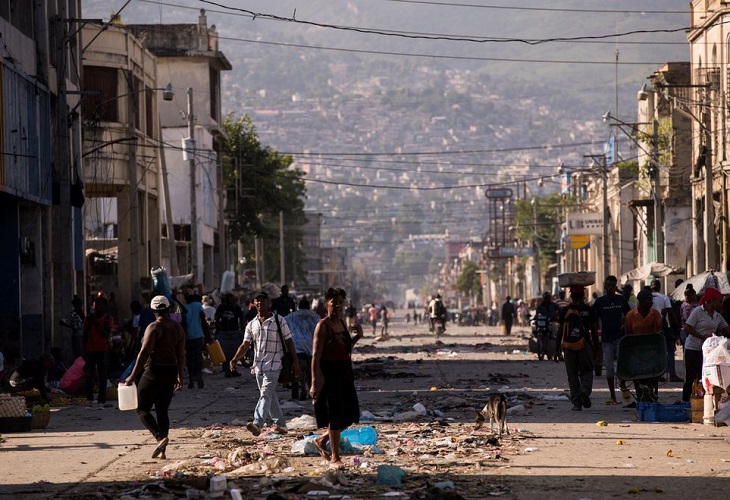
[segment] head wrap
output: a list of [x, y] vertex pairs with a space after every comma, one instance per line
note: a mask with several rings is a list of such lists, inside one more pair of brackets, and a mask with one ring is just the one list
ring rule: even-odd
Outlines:
[[702, 298], [700, 301], [700, 304], [703, 304], [711, 300], [717, 299], [721, 299], [722, 295], [717, 289], [713, 288], [708, 288], [704, 290]]

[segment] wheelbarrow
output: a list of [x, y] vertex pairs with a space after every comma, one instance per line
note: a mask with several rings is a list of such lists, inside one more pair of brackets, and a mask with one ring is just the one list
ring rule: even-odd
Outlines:
[[658, 396], [658, 379], [667, 369], [667, 355], [665, 337], [659, 333], [641, 334], [627, 335], [621, 338], [618, 344], [617, 366], [616, 374], [621, 380], [633, 381], [635, 392], [635, 400], [639, 402], [657, 402]]

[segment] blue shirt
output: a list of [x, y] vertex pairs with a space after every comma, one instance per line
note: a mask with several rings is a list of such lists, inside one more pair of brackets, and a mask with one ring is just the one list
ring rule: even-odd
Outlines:
[[184, 317], [183, 324], [186, 334], [186, 339], [191, 340], [203, 338], [204, 334], [201, 322], [201, 314], [203, 314], [203, 310], [202, 303], [198, 302], [192, 302], [185, 305], [187, 313]]

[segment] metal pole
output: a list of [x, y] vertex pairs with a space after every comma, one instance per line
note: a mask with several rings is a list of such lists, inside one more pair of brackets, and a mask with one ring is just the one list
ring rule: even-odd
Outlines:
[[[170, 261], [170, 275], [175, 276], [179, 275], [179, 269], [173, 219], [171, 204], [166, 156], [164, 148], [159, 152], [160, 170], [160, 175], [162, 179], [162, 185], [165, 202], [165, 216], [167, 224], [167, 231], [168, 249]], [[158, 119], [158, 130], [160, 140], [162, 140], [162, 132], [161, 119]]]
[[[129, 216], [130, 256], [131, 300], [138, 300], [140, 296], [140, 274], [139, 251], [140, 242], [139, 225], [138, 181], [137, 160], [137, 140], [129, 142]], [[127, 74], [129, 94], [127, 98], [128, 106], [128, 136], [136, 138], [136, 90], [134, 86], [134, 78], [132, 70], [128, 70]]]
[[284, 212], [280, 210], [279, 215], [279, 224], [280, 264], [280, 285], [284, 285], [286, 283], [285, 278], [285, 260], [284, 237]]
[[663, 224], [661, 200], [660, 185], [660, 176], [658, 158], [658, 124], [657, 120], [653, 120], [652, 145], [652, 151], [651, 160], [654, 172], [654, 217], [655, 247], [656, 262], [664, 262], [664, 245]]
[[603, 242], [603, 281], [610, 273], [610, 262], [609, 257], [610, 251], [610, 247], [608, 238], [609, 234], [609, 216], [608, 195], [607, 191], [608, 183], [608, 172], [606, 156], [603, 153], [602, 158], [602, 168], [603, 212], [603, 232], [602, 236]]
[[713, 177], [713, 152], [711, 136], [705, 113], [709, 113], [709, 101], [711, 89], [708, 85], [704, 94], [702, 119], [700, 126], [704, 131], [705, 144], [708, 149], [705, 164], [705, 209], [706, 217], [705, 221], [706, 261], [706, 265], [707, 269], [717, 269], [716, 242], [716, 238], [714, 228], [714, 200]]
[[197, 215], [196, 176], [195, 154], [196, 144], [194, 133], [194, 121], [193, 88], [187, 88], [187, 117], [188, 133], [189, 139], [188, 144], [193, 150], [187, 150], [189, 166], [190, 188], [190, 236], [191, 240], [190, 251], [190, 270], [195, 276], [195, 280], [201, 282], [201, 277], [198, 271], [198, 238]]

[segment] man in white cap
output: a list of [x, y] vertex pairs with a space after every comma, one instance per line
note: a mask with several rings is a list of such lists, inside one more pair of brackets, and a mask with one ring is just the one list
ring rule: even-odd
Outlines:
[[[158, 441], [151, 458], [164, 458], [169, 438], [170, 422], [168, 412], [174, 391], [182, 389], [185, 363], [185, 333], [181, 325], [169, 317], [169, 301], [164, 295], [157, 295], [152, 300], [150, 306], [156, 317], [155, 321], [146, 328], [139, 353], [134, 368], [125, 381], [126, 385], [131, 385], [141, 371], [144, 370], [138, 389], [138, 402], [137, 413], [143, 424]], [[153, 406], [154, 405], [157, 419], [150, 413]]]

